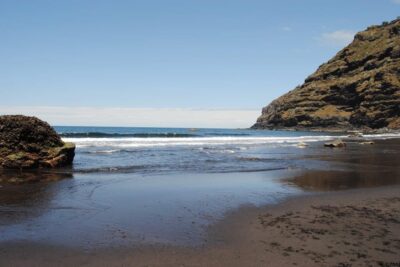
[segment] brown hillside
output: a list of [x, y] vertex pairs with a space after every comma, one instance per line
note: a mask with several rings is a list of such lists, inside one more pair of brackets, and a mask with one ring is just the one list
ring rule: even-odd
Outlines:
[[317, 71], [306, 79], [304, 84], [275, 100], [262, 110], [262, 114], [252, 128], [285, 128], [319, 130], [347, 130], [351, 129], [372, 130], [386, 127], [390, 129], [400, 129], [400, 18], [389, 23], [384, 23], [379, 26], [373, 26], [362, 32], [356, 34], [353, 42], [342, 50], [332, 59], [319, 67]]

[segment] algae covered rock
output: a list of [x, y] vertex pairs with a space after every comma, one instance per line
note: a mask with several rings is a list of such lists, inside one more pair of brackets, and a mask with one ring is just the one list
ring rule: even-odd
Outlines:
[[342, 50], [334, 57], [326, 63], [320, 66], [317, 71], [306, 79], [304, 83], [288, 93], [275, 100], [262, 110], [262, 114], [253, 127], [257, 129], [290, 129], [323, 130], [347, 130], [356, 129], [364, 131], [374, 131], [378, 129], [384, 129], [395, 130], [400, 129], [400, 18], [389, 23], [384, 23], [379, 26], [373, 26], [355, 35], [353, 42]]
[[338, 148], [346, 147], [347, 146], [346, 143], [339, 139], [337, 140], [335, 140], [330, 142], [326, 142], [324, 145], [325, 147]]
[[48, 168], [53, 168], [66, 166], [72, 164], [75, 153], [75, 145], [71, 143], [64, 143], [52, 127], [47, 123], [37, 118], [20, 115], [5, 115], [0, 117], [0, 169], [25, 169]]

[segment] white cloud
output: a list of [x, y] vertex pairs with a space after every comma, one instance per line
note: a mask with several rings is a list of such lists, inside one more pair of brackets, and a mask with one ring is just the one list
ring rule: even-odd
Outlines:
[[288, 31], [286, 32], [292, 31], [292, 28], [288, 26], [286, 26], [282, 27], [283, 32], [284, 31]]
[[327, 33], [323, 33], [319, 40], [322, 44], [334, 46], [345, 46], [352, 42], [354, 38], [355, 33], [354, 31], [346, 30], [340, 30], [336, 31]]
[[400, 0], [392, 0], [392, 2], [396, 4], [400, 4]]
[[35, 106], [29, 107], [3, 107], [0, 107], [0, 115], [9, 114], [21, 114], [38, 117], [48, 122], [52, 125], [67, 126], [67, 125], [82, 126], [127, 126], [160, 127], [179, 127], [230, 128], [247, 128], [251, 126], [260, 114], [260, 110], [247, 109], [193, 109], [171, 108], [108, 108], [86, 107], [39, 107]]

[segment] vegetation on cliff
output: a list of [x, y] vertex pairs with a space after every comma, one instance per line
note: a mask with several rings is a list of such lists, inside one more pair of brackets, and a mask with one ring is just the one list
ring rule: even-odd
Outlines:
[[400, 18], [389, 23], [370, 27], [366, 30], [355, 35], [354, 41], [326, 63], [320, 66], [317, 71], [306, 79], [304, 84], [275, 100], [262, 110], [262, 114], [252, 128], [265, 128], [274, 129], [285, 128], [319, 130], [342, 130], [357, 129], [367, 131], [383, 128], [394, 129], [400, 129]]

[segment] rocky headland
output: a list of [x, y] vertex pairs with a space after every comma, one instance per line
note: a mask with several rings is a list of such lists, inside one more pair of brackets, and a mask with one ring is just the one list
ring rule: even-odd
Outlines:
[[400, 18], [390, 22], [386, 22], [378, 26], [373, 26], [355, 35], [353, 42], [342, 50], [334, 57], [326, 63], [320, 66], [317, 71], [307, 78], [303, 84], [274, 101], [262, 110], [262, 114], [251, 128], [256, 129], [283, 129], [329, 131], [335, 131], [358, 130], [366, 132], [381, 130], [400, 130]]
[[66, 166], [72, 164], [75, 153], [75, 145], [71, 143], [64, 143], [52, 127], [47, 123], [37, 118], [18, 115], [6, 115], [0, 117], [0, 170], [13, 169], [19, 170], [31, 169], [54, 168]]

